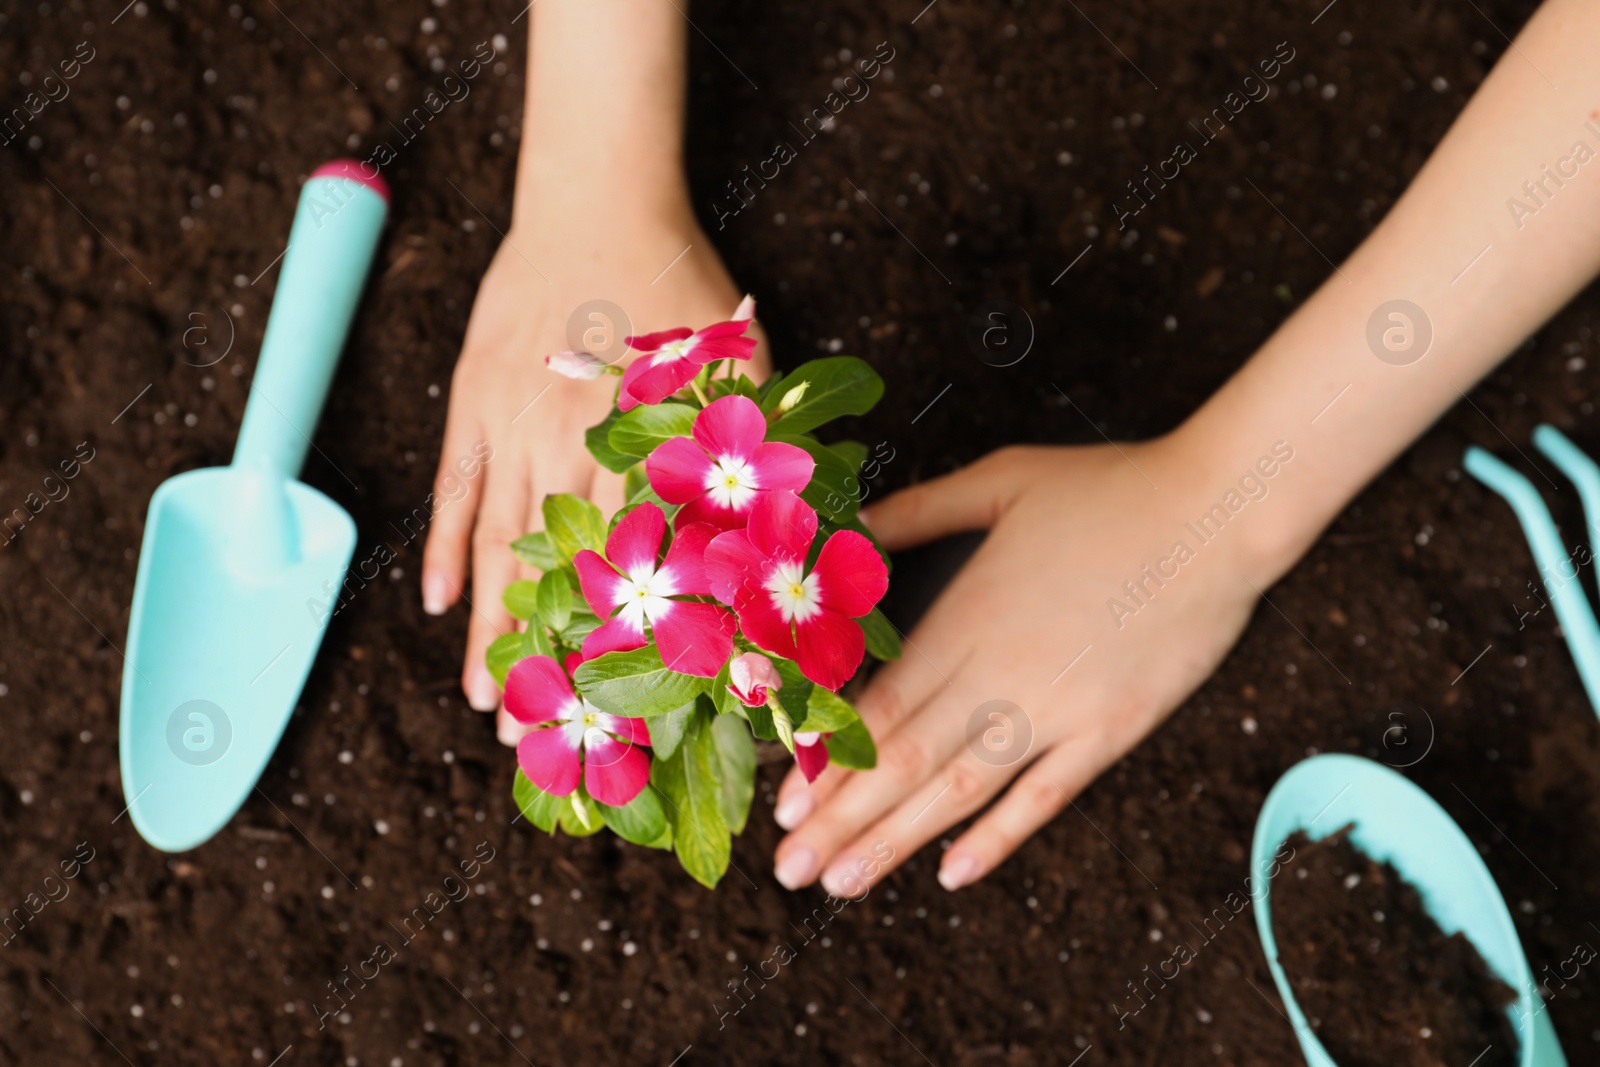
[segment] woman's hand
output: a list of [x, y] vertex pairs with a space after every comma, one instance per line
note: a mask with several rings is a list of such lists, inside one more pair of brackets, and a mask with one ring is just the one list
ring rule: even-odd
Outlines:
[[[862, 870], [877, 878], [1010, 786], [1004, 797], [944, 854], [938, 879], [951, 890], [986, 875], [1109, 765], [1133, 747], [1212, 672], [1244, 629], [1259, 593], [1278, 573], [1264, 568], [1271, 554], [1251, 551], [1274, 517], [1272, 496], [1248, 503], [1206, 544], [1187, 528], [1237, 485], [1195, 469], [1192, 453], [1168, 438], [1140, 445], [1003, 449], [954, 474], [899, 492], [872, 508], [867, 522], [890, 551], [965, 530], [989, 529], [988, 537], [905, 643], [904, 657], [877, 672], [858, 703], [880, 749], [877, 770], [856, 774], [831, 766], [809, 788], [797, 770], [782, 784], [775, 817], [791, 833], [777, 848], [776, 876], [791, 889], [820, 878], [828, 892], [854, 896], [863, 891]], [[1180, 540], [1191, 552], [1182, 564], [1172, 557]], [[880, 863], [883, 842], [893, 848], [894, 862]]]
[[[492, 639], [517, 625], [500, 601], [505, 586], [526, 574], [507, 546], [521, 534], [542, 528], [541, 500], [551, 493], [575, 493], [594, 499], [608, 515], [621, 506], [621, 478], [598, 467], [586, 451], [583, 432], [606, 417], [617, 383], [613, 376], [578, 382], [547, 369], [545, 356], [567, 349], [587, 349], [620, 360], [624, 336], [684, 325], [697, 327], [730, 318], [741, 296], [708, 239], [697, 227], [686, 202], [668, 196], [666, 206], [645, 205], [636, 193], [605, 194], [592, 176], [519, 191], [517, 216], [481, 283], [451, 386], [447, 422], [435, 486], [435, 512], [424, 552], [422, 586], [425, 610], [437, 615], [464, 597], [471, 610], [461, 684], [472, 706], [484, 712], [498, 707], [499, 691], [483, 660]], [[768, 367], [764, 345], [757, 350], [748, 373], [762, 378]], [[516, 740], [515, 724], [501, 712], [498, 733], [511, 744]], [[469, 595], [465, 583], [470, 546], [472, 581]], [[625, 318], [596, 305], [608, 300]], [[479, 472], [471, 462], [474, 456], [488, 458]]]

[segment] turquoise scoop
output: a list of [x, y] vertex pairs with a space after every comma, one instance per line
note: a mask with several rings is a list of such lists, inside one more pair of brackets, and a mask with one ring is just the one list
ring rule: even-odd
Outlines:
[[1293, 766], [1271, 790], [1258, 817], [1253, 841], [1251, 886], [1256, 924], [1269, 967], [1309, 1067], [1337, 1067], [1304, 1016], [1280, 962], [1271, 920], [1270, 899], [1273, 874], [1282, 878], [1294, 863], [1274, 863], [1282, 842], [1298, 829], [1317, 841], [1353, 822], [1349, 840], [1370, 858], [1391, 863], [1419, 892], [1428, 911], [1445, 933], [1462, 932], [1496, 974], [1519, 994], [1507, 1010], [1520, 1043], [1518, 1067], [1566, 1067], [1566, 1061], [1517, 936], [1509, 911], [1490, 873], [1466, 835], [1432, 798], [1397, 772], [1372, 761], [1343, 754], [1318, 755]]
[[389, 195], [383, 180], [352, 161], [335, 161], [317, 169], [303, 186], [231, 466], [188, 471], [162, 483], [149, 505], [132, 601], [121, 692], [119, 742], [122, 783], [132, 824], [151, 845], [170, 852], [195, 848], [221, 829], [255, 786], [288, 723], [324, 634], [354, 548], [357, 529], [347, 512], [324, 494], [297, 481], [386, 218]]

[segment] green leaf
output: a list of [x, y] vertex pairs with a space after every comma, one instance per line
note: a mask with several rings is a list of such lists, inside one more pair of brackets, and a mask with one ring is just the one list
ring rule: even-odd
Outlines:
[[853, 468], [835, 452], [808, 435], [788, 433], [782, 420], [767, 437], [771, 440], [793, 444], [805, 449], [815, 462], [811, 479], [800, 495], [802, 499], [816, 510], [821, 518], [840, 524], [850, 521], [858, 512], [861, 483]]
[[586, 609], [582, 611], [573, 609], [571, 623], [560, 632], [560, 640], [571, 648], [580, 649], [585, 639], [600, 625], [600, 621]]
[[628, 504], [643, 502], [646, 498], [640, 495], [647, 492], [654, 498], [648, 478], [648, 473], [643, 465], [637, 463], [626, 471], [624, 478], [624, 498]]
[[638, 458], [646, 457], [665, 440], [690, 434], [699, 409], [684, 404], [664, 403], [655, 405], [641, 405], [622, 415], [608, 433], [611, 448], [620, 453]]
[[620, 837], [635, 844], [649, 846], [667, 831], [667, 821], [664, 808], [656, 788], [646, 784], [645, 788], [630, 802], [622, 807], [613, 807], [595, 802], [607, 825]]
[[537, 620], [530, 622], [527, 629], [523, 634], [525, 645], [525, 655], [542, 655], [556, 658], [555, 650], [543, 624]]
[[513, 617], [524, 621], [538, 618], [538, 596], [540, 580], [517, 580], [510, 583], [503, 592], [502, 597], [503, 604]]
[[806, 386], [804, 393], [791, 409], [779, 416], [776, 423], [787, 433], [804, 432], [843, 415], [860, 415], [871, 409], [882, 396], [884, 385], [878, 374], [864, 361], [852, 356], [836, 356], [807, 362], [788, 374], [781, 385], [764, 394], [762, 410], [770, 416], [775, 412], [784, 396], [804, 382]]
[[735, 377], [732, 393], [743, 396], [759, 403], [761, 396], [759, 389], [753, 381], [742, 373]]
[[588, 429], [585, 434], [585, 443], [590, 453], [601, 466], [615, 473], [623, 473], [630, 469], [636, 461], [636, 457], [619, 451], [612, 447], [609, 440], [609, 434], [623, 414], [614, 407], [602, 422]]
[[833, 733], [838, 732], [859, 721], [859, 716], [851, 704], [822, 686], [813, 687], [808, 702], [808, 712], [804, 726], [805, 731], [821, 733]]
[[710, 728], [718, 761], [718, 773], [722, 811], [725, 824], [733, 834], [741, 833], [745, 827], [755, 788], [756, 751], [748, 724], [736, 716], [717, 716], [712, 720]]
[[758, 388], [758, 395], [764, 411], [767, 410], [767, 398], [772, 397], [772, 405], [776, 405], [778, 397], [774, 395], [785, 378], [785, 373], [780, 370], [772, 373]]
[[520, 813], [531, 823], [548, 833], [554, 833], [559, 815], [559, 809], [565, 798], [554, 797], [541, 790], [527, 778], [520, 768], [514, 774], [513, 797]]
[[868, 770], [876, 766], [876, 749], [866, 725], [859, 720], [826, 738], [825, 743], [832, 762], [849, 769]]
[[542, 507], [548, 537], [561, 564], [566, 566], [580, 550], [589, 549], [603, 554], [606, 531], [606, 522], [598, 507], [590, 502], [572, 494], [556, 494], [545, 497]]
[[783, 683], [778, 695], [781, 704], [788, 713], [795, 729], [810, 729], [805, 723], [808, 712], [809, 697], [816, 685], [802, 674], [796, 662], [773, 655], [772, 660], [778, 671]]
[[572, 591], [570, 581], [564, 571], [556, 570], [545, 575], [540, 581], [537, 591], [537, 604], [539, 618], [552, 629], [559, 632], [567, 627], [572, 611]]
[[879, 609], [874, 607], [869, 614], [857, 620], [864, 634], [867, 651], [876, 658], [883, 661], [897, 660], [902, 654], [902, 646], [899, 634]]
[[556, 569], [560, 564], [545, 532], [537, 532], [524, 535], [511, 543], [511, 549], [520, 561], [543, 572]]
[[558, 810], [560, 828], [570, 836], [579, 837], [592, 835], [605, 827], [606, 822], [598, 804], [588, 797], [582, 789], [578, 789], [568, 796], [560, 799]]
[[738, 698], [728, 689], [731, 682], [731, 667], [732, 657], [723, 665], [718, 674], [712, 681], [710, 695], [717, 713], [723, 715], [736, 712], [742, 705]]
[[869, 452], [868, 448], [864, 443], [852, 440], [844, 440], [831, 443], [828, 447], [854, 471], [859, 471], [868, 458]]
[[713, 889], [726, 871], [731, 853], [731, 836], [722, 809], [721, 788], [717, 774], [719, 763], [707, 715], [697, 714], [688, 734], [671, 759], [653, 761], [653, 779], [666, 804], [666, 814], [672, 829], [674, 850], [686, 871], [703, 885]]
[[657, 759], [670, 758], [677, 749], [694, 718], [698, 701], [692, 701], [674, 710], [647, 720], [652, 750]]
[[708, 679], [668, 670], [654, 644], [634, 651], [608, 653], [579, 666], [575, 678], [579, 690], [593, 703], [604, 711], [627, 717], [649, 717], [661, 715], [680, 707], [708, 689]]
[[486, 652], [486, 664], [496, 683], [503, 688], [510, 669], [518, 662], [532, 653], [528, 650], [525, 634], [518, 632], [502, 634], [493, 641]]

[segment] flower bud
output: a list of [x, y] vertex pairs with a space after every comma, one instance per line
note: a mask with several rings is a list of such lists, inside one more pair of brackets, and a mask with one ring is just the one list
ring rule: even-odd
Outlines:
[[601, 376], [607, 369], [607, 364], [594, 354], [584, 351], [561, 351], [546, 357], [545, 361], [550, 370], [569, 378], [580, 380], [593, 380]]
[[731, 660], [729, 670], [731, 683], [727, 688], [747, 707], [759, 707], [768, 703], [769, 691], [775, 692], [782, 687], [782, 679], [768, 657], [751, 651]]

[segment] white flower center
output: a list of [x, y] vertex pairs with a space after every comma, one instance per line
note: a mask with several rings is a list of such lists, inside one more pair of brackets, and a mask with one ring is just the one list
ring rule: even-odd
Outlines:
[[766, 587], [785, 622], [803, 622], [821, 610], [821, 597], [817, 587], [816, 575], [803, 576], [803, 565], [798, 562], [780, 562], [766, 582]]
[[686, 357], [696, 346], [698, 342], [697, 337], [690, 337], [664, 345], [652, 356], [652, 363], [659, 364], [675, 362]]
[[677, 592], [676, 585], [668, 574], [653, 568], [622, 577], [621, 607], [617, 617], [624, 618], [633, 629], [642, 630], [645, 624], [670, 609], [672, 603], [668, 598]]
[[580, 697], [573, 700], [560, 714], [565, 723], [560, 727], [565, 731], [568, 743], [574, 748], [588, 748], [603, 744], [611, 738], [602, 725], [602, 712], [588, 701]]
[[718, 458], [706, 475], [705, 486], [712, 501], [723, 509], [739, 512], [749, 506], [757, 490], [760, 486], [754, 470], [747, 461], [735, 456], [725, 456]]

